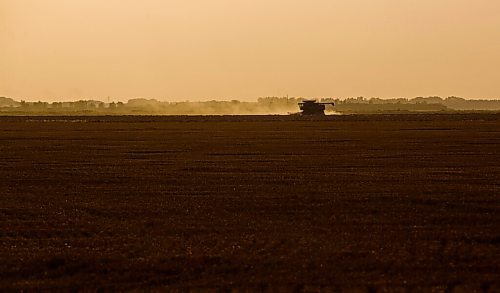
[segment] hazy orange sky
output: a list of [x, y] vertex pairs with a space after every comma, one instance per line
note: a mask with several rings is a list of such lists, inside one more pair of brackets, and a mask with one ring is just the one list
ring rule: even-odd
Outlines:
[[445, 97], [453, 95], [472, 98], [500, 98], [500, 0], [239, 0], [0, 0], [0, 96], [31, 100], [105, 99], [109, 95], [115, 100], [143, 97], [165, 100], [186, 100], [229, 99], [253, 100], [262, 96], [343, 97], [358, 96], [387, 98], [438, 95]]

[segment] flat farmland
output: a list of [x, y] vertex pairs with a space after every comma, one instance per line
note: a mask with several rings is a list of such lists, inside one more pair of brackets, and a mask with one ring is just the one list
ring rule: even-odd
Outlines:
[[156, 117], [0, 117], [0, 290], [40, 289], [45, 290], [101, 289], [110, 290], [152, 289], [262, 291], [327, 291], [350, 290], [364, 292], [399, 290], [422, 291], [500, 291], [500, 114], [375, 115], [331, 116], [312, 119], [288, 116]]

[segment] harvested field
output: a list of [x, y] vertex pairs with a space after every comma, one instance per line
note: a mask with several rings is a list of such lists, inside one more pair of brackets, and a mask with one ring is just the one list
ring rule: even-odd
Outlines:
[[500, 114], [437, 115], [416, 115], [330, 116], [315, 119], [275, 116], [189, 117], [0, 117], [0, 290], [41, 289], [46, 290], [93, 289], [116, 290], [143, 289], [211, 289], [307, 291], [336, 290], [382, 291], [396, 289], [448, 291], [500, 291]]

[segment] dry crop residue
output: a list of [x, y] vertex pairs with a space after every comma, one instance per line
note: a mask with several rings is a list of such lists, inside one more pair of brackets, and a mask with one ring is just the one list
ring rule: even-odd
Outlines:
[[289, 290], [355, 289], [368, 290], [404, 289], [427, 290], [500, 290], [500, 115], [423, 115], [345, 116], [305, 119], [298, 117], [86, 117], [86, 123], [65, 123], [53, 118], [45, 123], [28, 123], [22, 118], [0, 118], [0, 260], [0, 289], [37, 289], [53, 290], [82, 289], [124, 290], [138, 288]]

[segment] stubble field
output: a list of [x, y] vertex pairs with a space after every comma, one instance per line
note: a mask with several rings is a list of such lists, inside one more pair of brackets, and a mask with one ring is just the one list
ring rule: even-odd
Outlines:
[[449, 115], [414, 115], [330, 116], [314, 119], [278, 116], [186, 117], [0, 117], [0, 291], [26, 289], [59, 290], [82, 289], [126, 290], [133, 289], [212, 289], [288, 291], [354, 290], [358, 291], [415, 290], [500, 291], [500, 114]]

